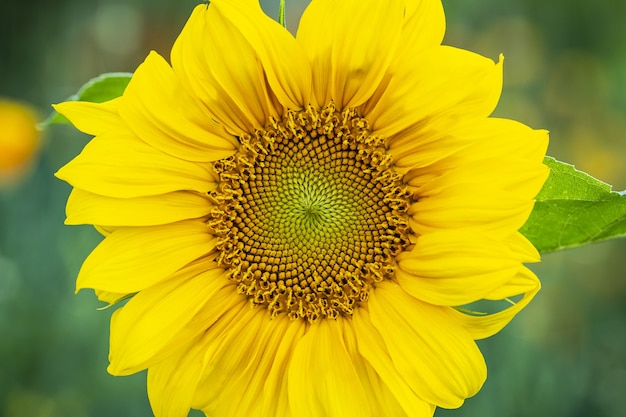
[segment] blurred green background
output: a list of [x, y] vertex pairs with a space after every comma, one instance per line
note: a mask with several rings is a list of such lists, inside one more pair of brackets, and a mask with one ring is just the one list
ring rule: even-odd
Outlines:
[[[64, 203], [71, 189], [51, 175], [80, 151], [89, 138], [61, 125], [46, 131], [44, 144], [30, 171], [15, 183], [0, 189], [0, 417], [95, 417], [152, 416], [145, 391], [145, 373], [120, 379], [106, 374], [110, 311], [96, 311], [101, 305], [88, 290], [74, 296], [74, 281], [81, 263], [100, 238], [90, 226], [64, 227]], [[496, 114], [552, 131], [549, 153], [614, 185], [617, 190], [626, 189], [626, 24], [626, 2], [619, 0], [443, 0], [449, 22], [445, 43], [472, 50], [495, 59], [501, 51], [506, 56], [504, 92]], [[543, 281], [543, 288], [532, 304], [499, 335], [479, 343], [489, 365], [489, 377], [482, 391], [457, 411], [438, 410], [436, 417], [565, 416], [626, 417], [626, 278], [623, 263], [626, 252], [626, 239], [546, 255], [542, 263], [533, 267]], [[171, 46], [196, 2], [190, 0], [6, 1], [0, 2], [0, 97], [17, 99], [35, 106], [42, 119], [49, 113], [49, 103], [63, 101], [88, 79], [106, 71], [133, 71], [152, 48], [167, 57]], [[287, 0], [287, 25], [294, 30], [306, 0]], [[277, 16], [277, 0], [266, 1], [263, 5], [271, 16]]]

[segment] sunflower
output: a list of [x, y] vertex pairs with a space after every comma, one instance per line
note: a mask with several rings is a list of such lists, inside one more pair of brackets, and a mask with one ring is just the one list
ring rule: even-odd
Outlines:
[[[436, 407], [456, 408], [479, 390], [486, 377], [486, 366], [475, 341], [497, 333], [539, 290], [539, 280], [522, 264], [540, 260], [537, 251], [519, 232], [549, 171], [543, 164], [548, 132], [533, 130], [517, 122], [489, 117], [500, 97], [503, 65], [471, 52], [441, 45], [446, 22], [440, 0], [314, 0], [305, 11], [295, 37], [263, 13], [256, 0], [216, 0], [196, 7], [172, 49], [171, 65], [154, 51], [139, 65], [122, 97], [104, 103], [66, 102], [55, 107], [80, 130], [96, 137], [56, 175], [74, 187], [67, 204], [67, 224], [93, 224], [106, 237], [85, 260], [77, 279], [77, 289], [93, 288], [101, 301], [120, 305], [111, 318], [109, 373], [125, 376], [147, 369], [148, 396], [156, 417], [183, 417], [194, 407], [209, 416], [291, 416], [304, 417], [431, 416]], [[475, 314], [467, 304], [486, 300], [511, 300], [507, 308], [488, 314]]]

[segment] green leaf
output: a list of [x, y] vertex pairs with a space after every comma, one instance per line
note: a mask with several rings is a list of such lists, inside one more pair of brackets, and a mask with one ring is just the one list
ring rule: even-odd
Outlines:
[[626, 236], [626, 192], [613, 192], [611, 186], [578, 170], [572, 165], [558, 161], [548, 156], [543, 162], [552, 169], [549, 177], [537, 197], [535, 206], [528, 220], [520, 231], [533, 243], [540, 253], [545, 253], [588, 244], [613, 238]]
[[[85, 101], [99, 103], [107, 101], [118, 97], [122, 95], [132, 76], [132, 73], [123, 73], [118, 72], [103, 74], [90, 80], [80, 88], [77, 93], [69, 97], [66, 101]], [[69, 122], [65, 117], [55, 111], [53, 111], [50, 115], [41, 125], [42, 128], [46, 128], [51, 125], [64, 123], [68, 124]]]

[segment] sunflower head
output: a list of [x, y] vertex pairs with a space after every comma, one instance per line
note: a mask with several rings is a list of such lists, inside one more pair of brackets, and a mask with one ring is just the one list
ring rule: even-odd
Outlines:
[[256, 131], [254, 137], [247, 135], [240, 138], [241, 147], [238, 153], [213, 165], [221, 180], [218, 189], [211, 192], [210, 196], [216, 207], [211, 213], [210, 230], [219, 237], [217, 263], [228, 271], [231, 279], [236, 282], [239, 293], [249, 297], [253, 305], [266, 307], [272, 316], [283, 313], [294, 319], [303, 318], [313, 322], [321, 318], [335, 318], [341, 314], [350, 316], [357, 305], [367, 301], [369, 291], [375, 283], [393, 277], [395, 257], [410, 244], [407, 210], [411, 202], [411, 194], [391, 166], [391, 157], [385, 152], [383, 138], [371, 136], [366, 120], [351, 108], [339, 113], [332, 102], [318, 111], [311, 106], [299, 111], [289, 110], [281, 120], [271, 119], [267, 127]]
[[[106, 237], [83, 263], [76, 287], [94, 289], [103, 302], [129, 300], [112, 315], [109, 372], [120, 376], [148, 369], [148, 395], [157, 417], [183, 417], [192, 406], [211, 416], [432, 416], [435, 406], [455, 408], [481, 388], [487, 370], [475, 340], [497, 333], [535, 296], [540, 282], [523, 264], [540, 260], [534, 247], [518, 232], [532, 210], [534, 198], [548, 175], [543, 161], [548, 135], [511, 120], [491, 118], [502, 86], [502, 64], [467, 51], [441, 45], [445, 24], [440, 0], [314, 0], [306, 9], [295, 37], [263, 13], [256, 0], [215, 0], [196, 8], [172, 49], [171, 64], [154, 52], [138, 67], [122, 97], [100, 104], [68, 102], [55, 107], [83, 131], [95, 136], [78, 156], [56, 174], [74, 187], [67, 206], [67, 224], [94, 224]], [[479, 300], [502, 300], [517, 296], [515, 304], [494, 314], [474, 314], [461, 307]]]

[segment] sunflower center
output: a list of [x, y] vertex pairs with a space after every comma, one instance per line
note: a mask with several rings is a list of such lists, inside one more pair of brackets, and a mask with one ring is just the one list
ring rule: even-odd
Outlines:
[[210, 194], [217, 206], [207, 224], [218, 239], [218, 263], [229, 271], [231, 279], [238, 283], [238, 291], [249, 298], [253, 304], [267, 308], [271, 315], [286, 313], [292, 318], [304, 318], [312, 322], [325, 317], [334, 318], [341, 314], [350, 316], [357, 305], [367, 301], [369, 290], [379, 281], [393, 278], [394, 258], [410, 244], [407, 211], [411, 196], [391, 166], [391, 157], [385, 153], [382, 138], [369, 135], [367, 123], [353, 108], [338, 113], [332, 103], [321, 110], [288, 111], [283, 119], [271, 121], [268, 126], [251, 137], [240, 137], [240, 150], [233, 157], [215, 162], [214, 167], [220, 177], [218, 189]]

